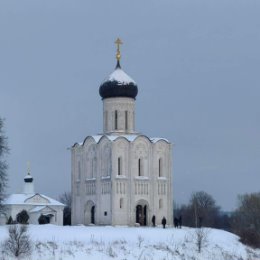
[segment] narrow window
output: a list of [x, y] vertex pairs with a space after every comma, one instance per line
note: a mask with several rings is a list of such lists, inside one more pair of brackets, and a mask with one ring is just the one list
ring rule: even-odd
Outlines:
[[121, 175], [122, 174], [121, 169], [122, 166], [121, 157], [118, 157], [118, 175]]
[[163, 200], [161, 198], [159, 201], [159, 209], [162, 209], [163, 207]]
[[143, 175], [141, 173], [141, 158], [139, 158], [138, 161], [138, 176], [139, 176]]
[[115, 110], [115, 130], [119, 129], [118, 128], [118, 112], [119, 111]]
[[77, 183], [76, 186], [76, 195], [79, 196], [80, 196], [80, 183]]
[[124, 208], [123, 207], [123, 198], [120, 198], [120, 209]]
[[160, 157], [159, 162], [159, 166], [158, 164], [159, 170], [159, 177], [162, 177], [162, 160]]
[[128, 130], [128, 111], [125, 111], [125, 130]]
[[105, 111], [105, 128], [107, 131], [108, 127], [108, 111]]
[[78, 179], [80, 182], [81, 178], [81, 168], [80, 161], [78, 161]]

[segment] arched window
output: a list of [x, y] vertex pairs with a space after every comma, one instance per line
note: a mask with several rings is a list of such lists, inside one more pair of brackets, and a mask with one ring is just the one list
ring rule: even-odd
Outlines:
[[161, 199], [159, 199], [159, 209], [162, 209], [163, 207], [163, 200]]
[[125, 111], [125, 130], [128, 130], [128, 111]]
[[118, 175], [122, 175], [122, 158], [120, 157], [118, 157]]
[[159, 172], [158, 173], [159, 177], [162, 177], [163, 176], [162, 167], [163, 169], [162, 164], [162, 158], [160, 158], [159, 161], [158, 170]]
[[115, 110], [115, 130], [119, 129], [118, 128], [118, 112], [119, 111]]
[[119, 202], [120, 209], [122, 209], [124, 205], [123, 204], [123, 198], [120, 198], [120, 204]]

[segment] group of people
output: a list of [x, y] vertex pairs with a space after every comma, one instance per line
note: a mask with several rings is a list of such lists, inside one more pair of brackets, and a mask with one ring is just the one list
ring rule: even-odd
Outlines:
[[[178, 216], [180, 217], [178, 218], [175, 217], [174, 220], [174, 227], [177, 228], [181, 228], [182, 226], [182, 216]], [[163, 226], [164, 229], [165, 227], [167, 222], [165, 217], [163, 217], [161, 223]], [[153, 227], [155, 227], [156, 219], [155, 215], [153, 215], [152, 220]]]
[[[165, 217], [163, 217], [161, 222], [163, 226], [164, 229], [165, 227], [167, 222]], [[152, 220], [153, 227], [155, 227], [156, 219], [155, 215], [153, 215]]]
[[182, 226], [182, 216], [179, 216], [179, 218], [176, 218], [175, 216], [174, 221], [174, 227], [177, 228], [181, 228]]

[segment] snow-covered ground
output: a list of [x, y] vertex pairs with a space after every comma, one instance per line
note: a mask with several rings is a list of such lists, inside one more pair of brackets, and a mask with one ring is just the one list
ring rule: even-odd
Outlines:
[[[155, 228], [149, 227], [114, 227], [108, 226], [104, 227], [66, 226], [66, 227], [50, 225], [29, 225], [29, 233], [33, 243], [33, 253], [29, 259], [36, 260], [68, 260], [72, 259], [79, 260], [100, 260], [104, 259], [137, 260], [212, 260], [260, 260], [260, 250], [254, 250], [247, 247], [240, 243], [238, 237], [231, 233], [220, 230], [210, 229], [205, 230], [206, 241], [203, 240], [201, 252], [198, 254], [197, 237], [196, 229], [188, 228], [177, 229], [171, 228], [162, 229], [160, 226]], [[8, 234], [6, 226], [0, 226], [0, 244], [7, 238]], [[2, 254], [0, 259], [11, 259], [9, 258], [4, 258]]]

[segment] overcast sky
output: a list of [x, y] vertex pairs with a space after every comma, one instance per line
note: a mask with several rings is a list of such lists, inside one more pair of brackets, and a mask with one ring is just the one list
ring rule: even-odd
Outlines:
[[122, 47], [122, 68], [138, 83], [139, 91], [136, 101], [136, 130], [151, 137], [165, 137], [175, 144], [173, 156], [174, 193], [176, 204], [188, 202], [191, 192], [203, 190], [211, 194], [224, 210], [232, 210], [236, 205], [237, 195], [260, 190], [260, 9], [260, 0], [142, 0], [121, 1], [51, 0], [0, 0], [0, 116], [5, 118], [5, 129], [11, 151], [8, 158], [9, 168], [9, 192], [19, 192], [23, 187], [23, 178], [26, 173], [26, 162], [31, 161], [31, 173], [35, 179], [36, 191], [57, 198], [60, 193], [70, 190], [70, 176], [71, 170], [70, 151], [66, 149], [76, 142], [82, 142], [86, 136], [102, 132], [102, 102], [98, 92], [100, 83], [112, 72], [115, 66], [115, 38], [120, 37], [124, 43]]

